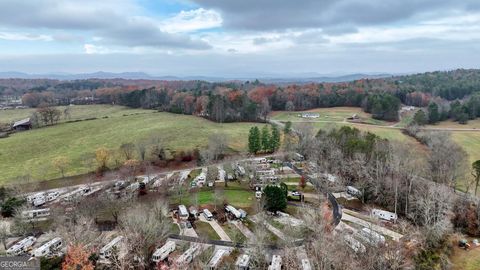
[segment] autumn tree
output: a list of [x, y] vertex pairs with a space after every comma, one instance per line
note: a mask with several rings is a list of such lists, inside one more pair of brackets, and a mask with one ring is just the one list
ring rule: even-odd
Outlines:
[[133, 158], [134, 153], [135, 149], [135, 147], [133, 143], [125, 143], [120, 146], [120, 150], [124, 156], [125, 158], [125, 160], [129, 160]]
[[61, 172], [62, 178], [65, 177], [65, 171], [68, 167], [70, 163], [69, 159], [67, 157], [63, 156], [57, 156], [59, 157], [55, 157], [52, 161], [53, 166]]
[[68, 246], [64, 261], [62, 264], [62, 270], [93, 270], [94, 268], [92, 263], [89, 259], [90, 254], [84, 246], [80, 245], [71, 245]]
[[110, 153], [108, 149], [104, 147], [100, 147], [99, 149], [98, 147], [95, 153], [95, 156], [98, 166], [99, 171], [104, 171], [106, 168], [107, 170], [107, 164], [110, 158]]

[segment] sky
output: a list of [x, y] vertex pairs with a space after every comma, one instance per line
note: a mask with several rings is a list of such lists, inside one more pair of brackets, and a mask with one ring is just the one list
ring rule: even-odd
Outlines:
[[329, 75], [356, 73], [406, 73], [463, 68], [478, 68], [480, 61], [480, 1], [476, 0], [242, 0], [12, 0], [0, 0], [0, 72], [15, 71], [38, 74], [55, 73], [126, 72], [145, 72], [152, 75], [168, 76], [263, 77]]

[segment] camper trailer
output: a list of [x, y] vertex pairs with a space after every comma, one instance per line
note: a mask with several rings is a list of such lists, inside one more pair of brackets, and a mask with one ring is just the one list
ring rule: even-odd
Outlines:
[[45, 196], [40, 197], [36, 198], [33, 202], [33, 206], [37, 207], [45, 204], [46, 203], [46, 199]]
[[246, 172], [244, 167], [241, 166], [237, 164], [236, 167], [235, 171], [238, 176], [244, 176]]
[[261, 177], [268, 176], [273, 176], [275, 175], [275, 171], [272, 169], [268, 170], [262, 170], [256, 171], [257, 176]]
[[99, 255], [100, 255], [100, 259], [104, 260], [108, 260], [111, 256], [112, 255], [112, 251], [116, 246], [118, 249], [119, 245], [123, 239], [123, 236], [118, 236], [112, 240], [106, 245], [101, 249]]
[[28, 237], [23, 239], [15, 244], [6, 251], [6, 254], [9, 256], [18, 256], [26, 252], [33, 246], [37, 239], [35, 237], [31, 236]]
[[154, 251], [156, 252], [153, 253], [152, 260], [153, 262], [157, 263], [166, 259], [169, 255], [171, 253], [175, 250], [176, 246], [174, 241], [168, 241], [167, 243], [160, 248]]
[[208, 269], [216, 269], [219, 264], [224, 256], [228, 255], [229, 251], [225, 249], [218, 249], [214, 254], [210, 260], [207, 266]]
[[267, 163], [267, 159], [265, 158], [254, 158], [256, 159], [252, 159], [252, 163], [258, 164], [263, 163]]
[[347, 244], [354, 252], [359, 253], [364, 253], [366, 250], [365, 246], [360, 242], [350, 235], [345, 235], [344, 238], [344, 240]]
[[62, 246], [62, 239], [59, 237], [57, 237], [53, 239], [44, 244], [38, 248], [34, 250], [33, 255], [35, 257], [42, 257], [50, 255], [54, 252], [59, 250]]
[[57, 191], [53, 192], [51, 192], [46, 195], [46, 200], [49, 202], [56, 200], [59, 196], [59, 192]]
[[241, 254], [243, 255], [239, 256], [237, 260], [235, 265], [237, 270], [247, 270], [249, 269], [250, 257], [250, 256], [246, 254]]
[[346, 190], [349, 195], [357, 197], [362, 196], [362, 192], [356, 188], [352, 186], [347, 186], [347, 190]]
[[34, 201], [41, 198], [43, 198], [46, 196], [42, 193], [35, 193], [37, 194], [30, 195], [26, 197], [27, 202], [31, 204], [33, 204]]
[[306, 158], [302, 155], [298, 153], [295, 153], [293, 157], [294, 160], [297, 161], [304, 161], [305, 159]]
[[184, 266], [190, 263], [193, 259], [200, 251], [200, 246], [197, 242], [196, 244], [192, 244], [189, 249], [184, 252], [181, 256], [179, 256], [175, 262], [176, 265], [180, 267], [180, 266]]
[[301, 261], [301, 265], [303, 270], [312, 270], [311, 264], [310, 263], [308, 259], [302, 259]]
[[218, 181], [225, 181], [226, 173], [226, 171], [220, 167], [218, 167], [218, 175], [217, 177]]
[[184, 220], [188, 219], [189, 215], [189, 211], [188, 213], [187, 209], [185, 205], [179, 205], [178, 208], [178, 215], [180, 219]]
[[208, 220], [212, 220], [213, 219], [213, 215], [212, 214], [208, 209], [204, 209], [203, 212], [204, 217]]
[[22, 212], [22, 217], [26, 219], [30, 219], [43, 218], [50, 216], [50, 208], [42, 208], [44, 209], [40, 209], [26, 210]]
[[374, 246], [385, 243], [385, 237], [374, 231], [368, 228], [364, 228], [358, 232], [358, 234], [359, 238], [363, 240], [367, 243]]
[[233, 216], [238, 219], [242, 218], [242, 214], [234, 207], [230, 205], [228, 205], [225, 207], [225, 211], [229, 213]]
[[268, 270], [281, 270], [282, 264], [282, 258], [278, 255], [273, 255], [271, 264], [269, 265]]
[[378, 218], [381, 219], [394, 222], [397, 220], [397, 216], [396, 214], [391, 212], [378, 209], [373, 209], [371, 213], [372, 215], [373, 216]]

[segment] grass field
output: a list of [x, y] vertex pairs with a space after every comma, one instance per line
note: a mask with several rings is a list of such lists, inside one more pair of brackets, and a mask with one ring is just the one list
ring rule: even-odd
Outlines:
[[207, 237], [208, 239], [215, 240], [221, 240], [220, 236], [219, 236], [209, 223], [200, 221], [196, 221], [198, 222], [195, 222], [196, 227], [195, 230], [199, 236], [200, 237]]
[[[371, 114], [363, 112], [361, 108], [353, 107], [335, 107], [333, 108], [320, 108], [304, 111], [293, 112], [279, 111], [273, 112], [271, 115], [271, 119], [281, 121], [307, 121], [311, 122], [320, 121], [343, 122], [347, 117], [351, 117], [352, 115], [357, 114], [362, 122], [370, 124], [379, 125], [387, 125], [392, 124], [385, 121], [374, 119], [372, 118]], [[300, 116], [303, 112], [312, 112], [319, 113], [319, 117], [314, 119], [307, 119]]]
[[[0, 183], [6, 183], [20, 176], [29, 175], [36, 180], [44, 180], [60, 177], [61, 173], [52, 166], [52, 159], [59, 156], [65, 156], [71, 161], [65, 172], [67, 176], [85, 173], [94, 170], [95, 164], [91, 164], [95, 150], [102, 146], [116, 150], [123, 143], [134, 142], [156, 136], [161, 137], [166, 146], [174, 150], [187, 150], [206, 145], [211, 134], [222, 133], [227, 136], [230, 148], [234, 151], [245, 151], [250, 127], [262, 124], [244, 123], [229, 123], [225, 124], [215, 123], [195, 116], [181, 115], [141, 110], [126, 110], [122, 107], [117, 111], [113, 110], [111, 115], [107, 118], [71, 123], [63, 123], [50, 127], [42, 128], [16, 134], [4, 139], [0, 139]], [[90, 107], [79, 111], [93, 110], [98, 107]], [[106, 106], [101, 106], [98, 110], [104, 113]], [[115, 162], [111, 161], [109, 165], [113, 166]]]
[[[62, 116], [59, 122], [71, 121], [75, 120], [93, 118], [101, 118], [106, 116], [110, 117], [114, 117], [134, 114], [154, 112], [151, 110], [137, 109], [133, 109], [126, 107], [122, 106], [106, 105], [83, 105], [79, 106], [68, 106], [70, 109], [70, 118], [66, 119], [63, 114], [63, 112], [67, 106], [61, 106], [55, 107], [62, 112]], [[29, 117], [37, 109], [16, 109], [14, 110], [5, 110], [0, 112], [0, 123], [9, 123]]]
[[[223, 196], [224, 200], [235, 207], [244, 208], [250, 208], [255, 200], [254, 192], [248, 189], [235, 186], [230, 186], [225, 188], [223, 187], [217, 187], [223, 191], [217, 191], [217, 193], [213, 190], [202, 190], [197, 192], [198, 200], [198, 205], [210, 205], [215, 203], [215, 196], [219, 195]], [[180, 203], [190, 205], [195, 205], [195, 195], [192, 193], [186, 192], [181, 198], [177, 196], [172, 197], [172, 201], [176, 203]]]
[[426, 127], [439, 128], [448, 128], [467, 129], [480, 129], [480, 119], [476, 119], [474, 120], [469, 120], [467, 124], [460, 124], [457, 122], [450, 120], [440, 122], [434, 125], [429, 125]]
[[475, 161], [480, 159], [480, 132], [470, 131], [452, 131], [451, 134], [453, 140], [463, 147], [466, 152], [467, 152], [469, 156], [470, 164], [474, 162]]

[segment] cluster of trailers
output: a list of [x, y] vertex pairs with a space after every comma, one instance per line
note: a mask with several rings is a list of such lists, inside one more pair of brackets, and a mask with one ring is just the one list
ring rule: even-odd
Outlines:
[[45, 257], [52, 256], [56, 254], [62, 250], [63, 244], [61, 237], [56, 237], [50, 240], [39, 247], [32, 250], [33, 246], [37, 242], [37, 238], [33, 236], [29, 236], [19, 241], [9, 248], [6, 252], [7, 256], [18, 256], [30, 253], [31, 257]]

